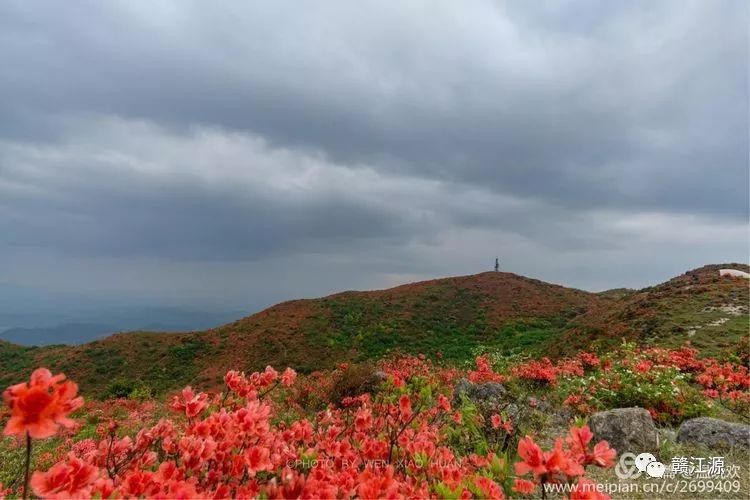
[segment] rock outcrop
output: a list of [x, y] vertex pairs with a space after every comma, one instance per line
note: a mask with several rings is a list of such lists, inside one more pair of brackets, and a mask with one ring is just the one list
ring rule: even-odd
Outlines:
[[466, 379], [461, 379], [454, 387], [453, 405], [458, 405], [463, 396], [475, 403], [483, 402], [499, 402], [504, 400], [507, 395], [507, 391], [503, 385], [494, 382], [478, 383], [473, 383]]
[[638, 454], [645, 452], [655, 452], [658, 447], [658, 436], [656, 427], [648, 411], [642, 408], [635, 407], [631, 408], [620, 408], [593, 414], [588, 421], [596, 440], [606, 440], [612, 448], [616, 449], [618, 455], [627, 452]]
[[746, 450], [750, 449], [750, 425], [727, 422], [722, 420], [706, 417], [702, 417], [686, 420], [680, 427], [677, 436], [677, 442], [703, 445], [712, 448], [741, 448]]

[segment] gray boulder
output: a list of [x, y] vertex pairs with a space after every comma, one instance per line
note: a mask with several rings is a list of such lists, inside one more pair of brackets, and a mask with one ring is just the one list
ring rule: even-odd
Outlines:
[[594, 435], [595, 441], [604, 440], [608, 441], [609, 445], [617, 451], [618, 455], [627, 452], [638, 454], [645, 452], [656, 452], [658, 447], [658, 436], [656, 427], [648, 411], [642, 408], [634, 407], [632, 408], [620, 408], [593, 414], [589, 420], [589, 425]]
[[746, 450], [750, 449], [750, 425], [728, 422], [713, 418], [703, 417], [686, 420], [680, 427], [677, 436], [677, 441], [683, 443], [699, 444], [712, 448], [741, 448]]
[[473, 383], [466, 379], [461, 379], [454, 388], [453, 405], [459, 405], [463, 395], [474, 403], [499, 402], [505, 400], [508, 392], [501, 384], [492, 382], [482, 383]]

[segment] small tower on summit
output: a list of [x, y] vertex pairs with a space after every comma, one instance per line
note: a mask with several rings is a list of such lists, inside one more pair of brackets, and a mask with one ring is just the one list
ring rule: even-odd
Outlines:
[[497, 257], [496, 256], [494, 267], [494, 271], [497, 272], [499, 271], [499, 261]]

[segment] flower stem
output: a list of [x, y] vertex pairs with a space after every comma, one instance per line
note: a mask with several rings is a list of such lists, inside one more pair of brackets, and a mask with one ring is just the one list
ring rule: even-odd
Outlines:
[[29, 433], [27, 431], [26, 436], [26, 452], [25, 469], [24, 482], [23, 499], [25, 500], [28, 496], [29, 481], [30, 463], [32, 447], [32, 443], [31, 438]]

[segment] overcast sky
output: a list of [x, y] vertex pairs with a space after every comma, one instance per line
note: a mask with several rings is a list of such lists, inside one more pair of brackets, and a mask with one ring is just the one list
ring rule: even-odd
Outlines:
[[264, 2], [218, 1], [4, 1], [0, 3], [0, 282], [4, 289], [38, 293], [252, 309], [284, 299], [321, 295], [348, 288], [371, 289], [422, 279], [490, 270], [497, 254], [504, 270], [591, 290], [653, 284], [703, 264], [748, 260], [748, 3], [742, 0], [550, 1], [382, 1]]

